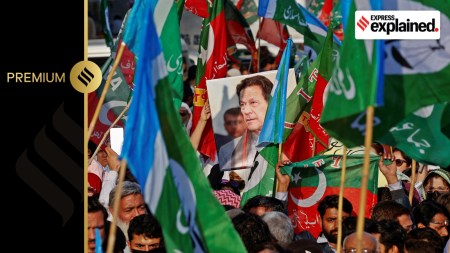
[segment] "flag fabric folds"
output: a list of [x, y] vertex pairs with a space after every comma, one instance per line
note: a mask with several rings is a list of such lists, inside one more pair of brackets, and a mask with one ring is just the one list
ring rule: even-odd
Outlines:
[[424, 106], [450, 101], [450, 87], [447, 82], [450, 78], [450, 53], [442, 50], [450, 45], [448, 38], [450, 33], [450, 18], [449, 4], [437, 4], [426, 1], [384, 1], [383, 10], [397, 10], [400, 5], [402, 10], [439, 10], [441, 14], [441, 40], [399, 40], [387, 41], [382, 46], [371, 45], [369, 40], [356, 40], [354, 36], [355, 25], [354, 14], [356, 9], [369, 9], [359, 1], [353, 4], [349, 12], [349, 16], [345, 32], [346, 36], [341, 53], [341, 57], [329, 86], [321, 123], [330, 135], [341, 141], [348, 147], [363, 145], [366, 128], [366, 110], [369, 105], [376, 106], [373, 121], [373, 139], [380, 138], [388, 133], [390, 129], [404, 119], [409, 114]]
[[[333, 194], [339, 194], [342, 163], [342, 155], [324, 155], [320, 156], [316, 156], [306, 160], [281, 167], [281, 173], [290, 175], [291, 180], [288, 195], [288, 215], [292, 220], [296, 234], [306, 229], [317, 238], [322, 229], [319, 222], [320, 216], [317, 211], [318, 204], [325, 196]], [[346, 178], [344, 192], [344, 197], [352, 203], [353, 209], [357, 216], [360, 194], [367, 194], [367, 200], [365, 210], [365, 217], [370, 217], [371, 209], [373, 205], [377, 203], [378, 177], [378, 156], [371, 156], [370, 161], [368, 177], [368, 188], [362, 192], [360, 188], [361, 182], [361, 172], [363, 165], [363, 159], [364, 155], [348, 155], [346, 165]]]
[[[137, 63], [135, 75], [135, 88], [125, 128], [125, 136], [121, 154], [121, 158], [127, 161], [131, 171], [143, 189], [144, 198], [150, 210], [160, 222], [163, 232], [167, 252], [247, 252], [239, 236], [231, 223], [223, 208], [213, 194], [208, 182], [201, 171], [200, 163], [184, 130], [178, 112], [173, 106], [172, 98], [173, 94], [168, 83], [168, 73], [153, 17], [154, 12], [150, 1], [141, 0], [136, 2], [130, 14], [129, 23], [125, 30], [124, 41], [137, 57]], [[220, 247], [224, 244], [228, 247]]]
[[292, 45], [293, 43], [290, 37], [287, 41], [287, 45], [284, 51], [277, 73], [274, 86], [272, 89], [271, 96], [262, 129], [258, 141], [258, 146], [263, 147], [270, 143], [279, 144], [283, 142], [284, 125], [286, 112], [286, 98], [289, 68]]
[[[194, 90], [194, 107], [191, 132], [194, 131], [200, 118], [201, 112], [206, 101], [207, 97], [207, 93], [206, 80], [226, 77], [228, 68], [227, 67], [228, 62], [227, 57], [227, 33], [225, 24], [224, 1], [213, 1], [212, 5], [209, 9], [209, 16], [203, 20], [203, 26], [200, 37], [199, 54], [196, 76], [196, 84]], [[203, 155], [207, 157], [212, 161], [215, 161], [217, 152], [212, 125], [211, 117], [207, 122], [198, 147], [198, 151]]]
[[420, 163], [427, 164], [437, 165], [443, 168], [450, 166], [450, 139], [441, 130], [443, 114], [445, 108], [450, 106], [450, 103], [441, 103], [424, 107], [408, 115], [405, 119], [398, 123], [395, 127], [391, 128], [389, 133], [376, 141], [391, 146], [397, 147], [410, 157]]

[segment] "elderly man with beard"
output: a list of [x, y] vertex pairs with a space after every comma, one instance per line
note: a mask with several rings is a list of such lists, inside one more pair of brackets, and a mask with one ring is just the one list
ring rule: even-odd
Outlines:
[[[115, 220], [116, 224], [121, 230], [125, 236], [128, 237], [128, 233], [127, 233], [130, 222], [134, 217], [147, 213], [147, 209], [142, 192], [140, 187], [137, 183], [130, 181], [123, 181], [122, 188], [120, 193], [119, 206], [117, 217], [113, 217]], [[115, 200], [115, 194], [117, 190], [117, 186], [110, 192], [109, 199], [109, 210], [112, 215], [113, 213], [113, 208]], [[124, 251], [125, 253], [130, 252], [128, 245]], [[126, 238], [127, 242], [130, 238]]]
[[[319, 224], [321, 226], [322, 230], [317, 239], [308, 231], [306, 229], [295, 236], [295, 240], [304, 239], [308, 239], [316, 241], [322, 248], [323, 252], [330, 253], [336, 252], [337, 243], [338, 223], [338, 207], [339, 195], [327, 195], [323, 200], [319, 202], [317, 209], [320, 215]], [[343, 207], [342, 218], [343, 220], [351, 216], [353, 211], [353, 207], [350, 201], [348, 201], [344, 196], [343, 201]]]

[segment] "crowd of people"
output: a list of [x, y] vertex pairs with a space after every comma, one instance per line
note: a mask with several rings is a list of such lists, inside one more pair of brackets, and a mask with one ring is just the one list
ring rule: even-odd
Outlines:
[[[351, 202], [344, 195], [342, 217], [338, 215], [339, 195], [325, 195], [318, 204], [320, 234], [316, 237], [306, 229], [300, 232], [295, 232], [287, 207], [290, 177], [281, 173], [280, 168], [291, 162], [285, 157], [276, 165], [277, 192], [272, 196], [255, 195], [244, 203], [241, 202], [242, 193], [248, 190], [261, 180], [268, 167], [268, 162], [259, 154], [261, 150], [257, 143], [263, 125], [273, 86], [273, 82], [263, 75], [253, 75], [242, 80], [235, 90], [240, 104], [224, 113], [224, 128], [227, 133], [226, 137], [216, 135], [218, 155], [218, 162], [211, 168], [205, 169], [204, 173], [211, 185], [211, 190], [224, 208], [249, 253], [272, 252], [284, 253], [293, 252], [337, 252], [338, 245], [342, 245], [342, 253], [357, 252], [357, 215]], [[450, 245], [449, 236], [450, 202], [450, 176], [449, 169], [428, 165], [417, 165], [417, 177], [412, 178], [413, 161], [401, 150], [393, 147], [392, 151], [381, 148], [381, 144], [373, 143], [372, 148], [373, 154], [379, 155], [378, 169], [387, 182], [385, 186], [378, 188], [378, 201], [370, 210], [369, 218], [365, 218], [363, 235], [361, 245], [365, 253], [407, 252], [412, 253], [448, 253]], [[141, 188], [129, 170], [121, 188], [119, 199], [115, 199], [120, 162], [118, 154], [109, 147], [102, 149], [92, 158], [88, 168], [89, 195], [88, 206], [88, 244], [90, 252], [96, 252], [98, 236], [102, 237], [102, 249], [106, 251], [112, 220], [116, 225], [114, 252], [165, 252], [165, 242], [161, 227], [146, 205]], [[192, 143], [193, 149], [197, 149], [205, 123], [211, 116], [208, 100], [203, 108], [200, 119], [204, 124], [198, 123], [196, 129], [191, 129], [193, 107], [192, 100], [195, 75], [195, 65], [185, 70], [186, 74], [183, 103], [179, 110], [181, 120]], [[113, 205], [119, 200], [117, 215], [113, 217]], [[410, 184], [414, 184], [412, 201], [409, 198]], [[341, 241], [338, 242], [338, 226], [342, 228]], [[89, 148], [91, 156], [96, 148], [93, 144]], [[267, 57], [267, 64], [274, 64], [271, 57]], [[274, 66], [269, 66], [266, 70], [273, 70]]]

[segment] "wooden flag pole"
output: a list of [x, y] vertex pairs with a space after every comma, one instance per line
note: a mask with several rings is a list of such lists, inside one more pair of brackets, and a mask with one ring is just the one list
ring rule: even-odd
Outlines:
[[89, 127], [86, 141], [87, 143], [92, 133], [97, 121], [100, 110], [102, 106], [108, 90], [113, 76], [116, 70], [123, 53], [125, 47], [125, 43], [123, 42], [122, 41], [118, 50], [118, 54], [117, 55], [112, 68], [108, 75], [107, 79], [100, 98], [99, 99], [98, 103]]
[[366, 122], [365, 145], [365, 149], [363, 167], [361, 178], [360, 196], [360, 200], [358, 213], [357, 220], [357, 227], [356, 231], [357, 239], [357, 252], [362, 252], [362, 241], [364, 228], [365, 218], [365, 209], [367, 196], [363, 193], [367, 190], [368, 180], [368, 176], [370, 161], [371, 143], [372, 145], [373, 129], [374, 105], [369, 105], [366, 111]]
[[[260, 50], [261, 44], [260, 42], [261, 40], [258, 36], [258, 49], [257, 56], [258, 62], [257, 62], [258, 64], [256, 70], [257, 68], [257, 72], [260, 72]], [[261, 21], [262, 17], [259, 17], [258, 20], [259, 24], [258, 22], [258, 32], [260, 32], [261, 25]]]
[[339, 192], [338, 209], [338, 227], [337, 248], [337, 252], [341, 252], [342, 246], [341, 244], [343, 235], [342, 234], [342, 226], [343, 200], [345, 183], [346, 171], [347, 150], [345, 144], [343, 147], [342, 164], [341, 171], [340, 188]]
[[412, 206], [413, 197], [414, 193], [416, 178], [416, 160], [413, 159], [412, 162], [412, 171], [410, 183], [409, 198], [410, 205]]
[[116, 186], [116, 191], [115, 191], [113, 208], [112, 213], [112, 220], [108, 237], [108, 242], [107, 249], [106, 253], [113, 253], [114, 245], [115, 245], [116, 233], [116, 219], [117, 219], [120, 200], [121, 190], [122, 192], [122, 187], [125, 176], [126, 167], [127, 163], [125, 159], [124, 158], [121, 162], [121, 166], [119, 174], [118, 182]]
[[89, 160], [89, 164], [91, 163], [95, 156], [98, 152], [101, 146], [104, 142], [106, 139], [106, 137], [109, 133], [111, 129], [112, 128], [113, 128], [122, 117], [127, 110], [128, 110], [132, 100], [131, 98], [130, 100], [127, 104], [123, 110], [117, 117], [114, 122], [110, 125], [108, 129], [103, 136], [101, 140], [97, 146], [95, 152], [92, 154], [90, 159]]
[[[276, 191], [277, 193], [278, 183], [276, 168], [275, 169], [275, 183], [274, 181], [275, 185], [275, 191], [274, 189], [273, 194], [272, 196], [275, 197]], [[278, 156], [278, 162], [280, 162], [282, 158], [282, 143], [279, 143]]]

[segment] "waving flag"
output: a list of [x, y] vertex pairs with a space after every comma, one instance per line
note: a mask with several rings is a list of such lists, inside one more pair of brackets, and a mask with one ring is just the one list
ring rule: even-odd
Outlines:
[[247, 252], [240, 238], [220, 204], [213, 194], [208, 182], [201, 170], [199, 161], [185, 132], [177, 110], [173, 107], [172, 94], [168, 84], [168, 73], [153, 17], [154, 10], [149, 0], [136, 1], [130, 14], [129, 23], [125, 30], [124, 41], [138, 58], [135, 79], [136, 86], [125, 129], [125, 136], [120, 159], [125, 159], [128, 163], [132, 172], [143, 189], [145, 201], [162, 226], [165, 243], [168, 252]]
[[114, 44], [114, 42], [109, 21], [109, 13], [108, 0], [101, 0], [100, 11], [100, 17], [102, 25], [102, 28], [106, 45], [110, 48], [112, 48]]
[[[424, 106], [450, 101], [450, 87], [447, 82], [450, 78], [450, 53], [444, 49], [450, 47], [450, 3], [436, 3], [425, 1], [400, 0], [398, 1], [385, 1], [383, 8], [387, 10], [439, 10], [441, 14], [441, 38], [437, 40], [404, 40], [386, 41], [380, 49], [370, 45], [371, 40], [356, 40], [353, 33], [356, 28], [354, 14], [357, 9], [367, 10], [366, 6], [361, 6], [360, 0], [349, 11], [350, 15], [345, 32], [346, 36], [338, 65], [331, 81], [321, 121], [328, 133], [349, 147], [363, 145], [366, 130], [365, 117], [367, 105], [377, 105], [373, 121], [373, 138], [377, 139], [387, 134], [389, 130], [411, 113]], [[357, 61], [361, 64], [353, 64]], [[382, 103], [374, 102], [382, 100]], [[378, 53], [373, 55], [369, 52]]]
[[[227, 66], [228, 62], [227, 57], [227, 35], [225, 23], [224, 5], [222, 1], [214, 1], [210, 10], [210, 15], [203, 20], [203, 28], [201, 34], [198, 63], [197, 62], [196, 85], [194, 91], [194, 108], [192, 126], [192, 132], [195, 129], [200, 118], [201, 112], [207, 97], [207, 93], [206, 80], [221, 78], [225, 77], [228, 69]], [[211, 119], [210, 117], [203, 131], [198, 150], [203, 155], [210, 158], [211, 161], [215, 161], [217, 153]]]
[[443, 114], [445, 108], [450, 106], [449, 103], [441, 103], [424, 107], [410, 114], [403, 120], [390, 130], [389, 134], [377, 140], [378, 142], [399, 148], [401, 150], [411, 158], [421, 163], [437, 165], [443, 168], [450, 166], [450, 139], [441, 130]]
[[[135, 62], [133, 53], [126, 47], [125, 47], [121, 58], [118, 67], [112, 77], [111, 82], [99, 114], [99, 118], [90, 137], [91, 141], [98, 145], [111, 125], [124, 110], [130, 100], [134, 87], [133, 78], [134, 76]], [[115, 59], [117, 50], [122, 40], [123, 33], [121, 28], [119, 32], [118, 37], [111, 49], [112, 53], [102, 67], [102, 81], [99, 88], [94, 92], [88, 94], [88, 117], [91, 122], [96, 109], [101, 95], [105, 86], [107, 78], [112, 68], [113, 63]], [[126, 121], [127, 115], [126, 111], [117, 123], [117, 126], [123, 126]], [[108, 142], [110, 138], [106, 137], [104, 144]], [[128, 15], [126, 15], [123, 22], [126, 23]]]
[[[322, 229], [319, 222], [320, 217], [317, 211], [318, 204], [325, 196], [333, 194], [339, 194], [342, 163], [342, 155], [324, 155], [322, 156], [316, 156], [301, 162], [294, 163], [281, 167], [281, 173], [289, 175], [291, 179], [288, 196], [288, 214], [293, 223], [295, 232], [298, 233], [304, 230], [308, 230], [317, 238]], [[371, 156], [368, 180], [368, 187], [366, 191], [361, 192], [361, 170], [363, 166], [363, 155], [352, 155], [347, 157], [346, 168], [346, 178], [344, 192], [344, 197], [352, 203], [353, 209], [357, 213], [359, 204], [359, 198], [361, 194], [367, 194], [367, 199], [364, 216], [368, 218], [372, 207], [377, 203], [378, 177], [378, 156]]]
[[252, 60], [253, 69], [256, 70], [257, 68], [257, 50], [252, 32], [249, 25], [246, 20], [242, 14], [230, 0], [225, 0], [224, 9], [226, 22], [228, 55], [231, 56], [236, 50], [236, 44], [241, 44], [245, 46], [252, 56]]
[[[310, 61], [314, 60], [321, 48], [328, 29], [316, 16], [294, 0], [260, 0], [258, 8], [258, 15], [265, 18], [270, 18], [293, 28], [300, 33], [304, 35], [305, 53], [309, 54]], [[336, 45], [340, 46], [341, 42], [335, 35], [333, 35]]]
[[258, 146], [263, 147], [270, 143], [279, 144], [283, 142], [284, 125], [286, 112], [286, 98], [289, 67], [292, 45], [293, 43], [290, 37], [287, 41], [287, 45], [284, 51], [277, 73], [274, 86], [272, 92], [264, 122], [258, 141]]
[[160, 0], [156, 1], [152, 1], [154, 12], [154, 17], [158, 35], [161, 41], [162, 49], [167, 66], [169, 82], [172, 88], [174, 94], [173, 99], [174, 105], [177, 110], [180, 108], [183, 97], [184, 86], [183, 81], [183, 65], [180, 33], [179, 22], [177, 22], [177, 7], [174, 0]]

